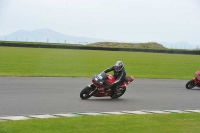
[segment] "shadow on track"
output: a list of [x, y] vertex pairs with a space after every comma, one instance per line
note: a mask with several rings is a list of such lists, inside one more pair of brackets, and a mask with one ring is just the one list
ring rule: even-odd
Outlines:
[[104, 98], [95, 98], [91, 99], [83, 100], [81, 98], [81, 102], [82, 101], [94, 102], [92, 101], [96, 102], [122, 102], [133, 101], [129, 99], [118, 98], [118, 99]]
[[189, 90], [195, 90], [200, 91], [200, 88], [194, 88], [190, 89], [186, 89]]

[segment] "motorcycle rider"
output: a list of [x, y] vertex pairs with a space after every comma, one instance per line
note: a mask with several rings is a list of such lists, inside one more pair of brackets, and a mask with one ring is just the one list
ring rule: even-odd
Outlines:
[[114, 65], [109, 68], [105, 69], [103, 72], [107, 73], [113, 71], [114, 75], [113, 75], [115, 79], [116, 79], [114, 83], [112, 83], [110, 89], [111, 87], [111, 97], [115, 97], [117, 92], [116, 93], [116, 88], [123, 83], [124, 83], [126, 75], [126, 72], [123, 64], [122, 61], [117, 61]]

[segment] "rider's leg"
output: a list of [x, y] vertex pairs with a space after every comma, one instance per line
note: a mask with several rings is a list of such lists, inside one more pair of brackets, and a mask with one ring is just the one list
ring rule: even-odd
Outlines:
[[111, 95], [112, 97], [115, 93], [116, 95], [116, 87], [118, 86], [114, 85], [110, 88], [111, 90]]

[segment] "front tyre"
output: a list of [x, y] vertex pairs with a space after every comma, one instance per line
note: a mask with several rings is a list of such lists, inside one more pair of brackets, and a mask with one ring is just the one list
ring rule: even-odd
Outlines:
[[195, 87], [195, 81], [193, 79], [191, 80], [186, 83], [186, 87], [187, 89], [191, 89]]
[[80, 93], [80, 97], [83, 99], [87, 99], [91, 97], [93, 95], [88, 95], [92, 92], [92, 88], [87, 86], [87, 87], [84, 88]]

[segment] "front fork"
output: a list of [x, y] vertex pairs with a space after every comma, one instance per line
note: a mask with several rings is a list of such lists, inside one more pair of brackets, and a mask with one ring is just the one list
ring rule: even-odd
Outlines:
[[97, 87], [93, 84], [89, 84], [88, 87], [95, 89]]
[[88, 94], [91, 96], [95, 94], [98, 90], [98, 88], [93, 84], [89, 84], [88, 87], [92, 88], [92, 91]]

